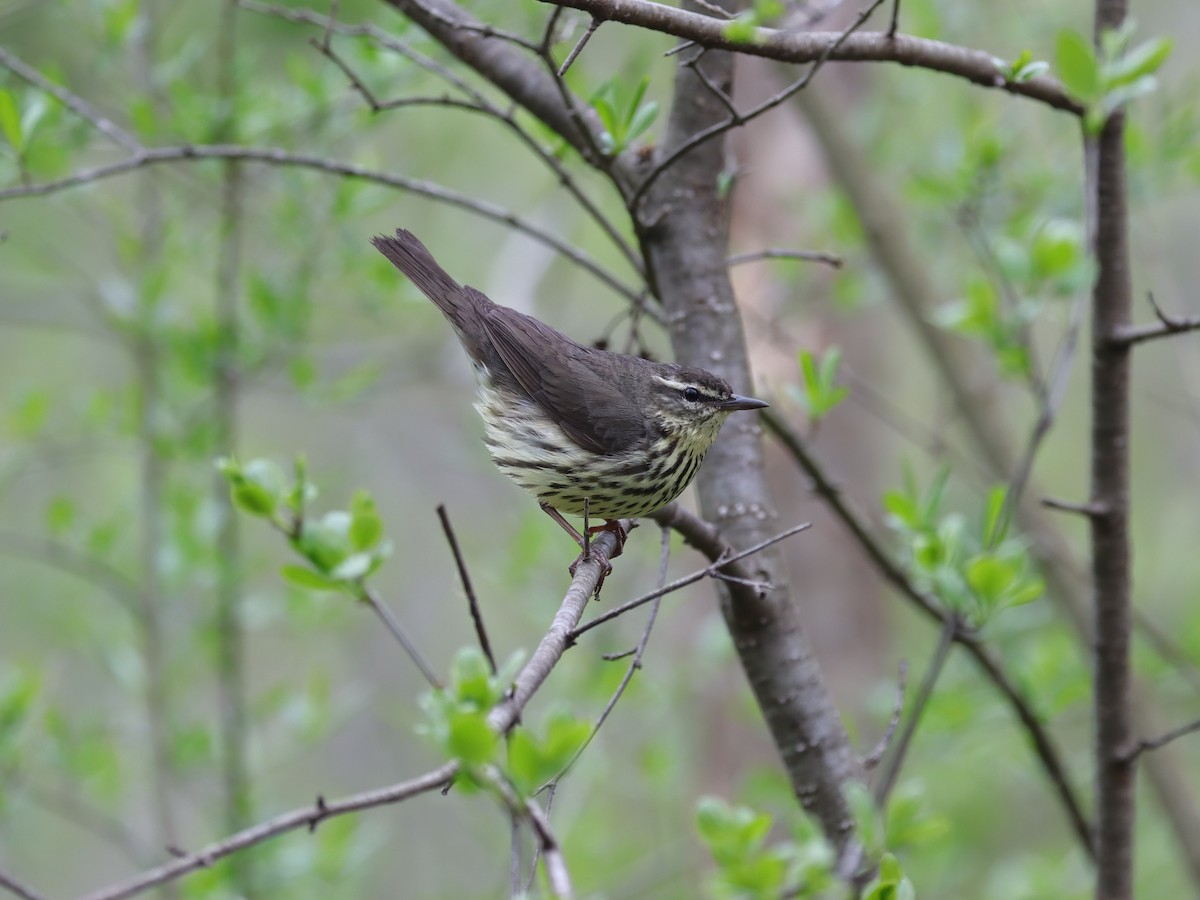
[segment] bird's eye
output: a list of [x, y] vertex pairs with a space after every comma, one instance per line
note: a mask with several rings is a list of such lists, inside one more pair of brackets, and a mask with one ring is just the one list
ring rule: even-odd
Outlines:
[[683, 392], [684, 399], [689, 402], [697, 402], [700, 398], [700, 392], [694, 387], [688, 387]]

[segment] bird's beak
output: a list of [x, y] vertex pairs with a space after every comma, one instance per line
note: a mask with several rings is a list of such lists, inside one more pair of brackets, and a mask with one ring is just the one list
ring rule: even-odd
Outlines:
[[761, 400], [749, 397], [741, 396], [736, 394], [727, 400], [723, 401], [719, 404], [719, 408], [726, 411], [735, 411], [765, 408], [769, 406], [769, 404]]

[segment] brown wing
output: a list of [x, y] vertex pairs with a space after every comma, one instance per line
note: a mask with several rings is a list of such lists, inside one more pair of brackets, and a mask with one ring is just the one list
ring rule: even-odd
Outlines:
[[497, 352], [520, 385], [574, 441], [587, 450], [603, 454], [618, 453], [645, 439], [648, 424], [636, 401], [638, 394], [631, 389], [637, 382], [636, 374], [613, 369], [613, 360], [601, 351], [581, 346], [559, 332], [530, 317], [503, 306], [492, 305], [483, 318], [484, 326]]

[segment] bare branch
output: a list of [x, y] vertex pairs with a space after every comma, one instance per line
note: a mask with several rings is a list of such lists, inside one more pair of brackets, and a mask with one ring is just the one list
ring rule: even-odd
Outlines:
[[1144, 752], [1156, 750], [1180, 738], [1200, 731], [1200, 718], [1165, 733], [1154, 739], [1144, 739], [1137, 742], [1133, 747], [1126, 750], [1122, 755], [1126, 762], [1131, 762]]
[[[590, 734], [572, 757], [547, 785], [542, 786], [539, 791], [552, 787], [571, 769], [594, 738], [625, 691], [635, 672], [641, 668], [641, 661], [657, 616], [662, 595], [660, 594], [653, 603], [641, 636], [637, 644], [625, 653], [605, 656], [605, 660], [614, 660], [631, 656], [633, 657], [621, 681], [597, 719]], [[670, 550], [670, 529], [664, 526], [662, 530], [662, 538], [659, 568], [656, 590], [664, 590]]]
[[1038, 450], [1053, 424], [1064, 397], [1074, 361], [1086, 298], [1081, 294], [1072, 305], [1068, 325], [1044, 388], [1039, 392], [1040, 408], [1038, 418], [1031, 431], [1024, 451], [1009, 483], [1005, 506], [1005, 522], [1009, 521], [1014, 516], [1029, 479]]
[[[805, 32], [758, 27], [745, 41], [729, 38], [725, 22], [716, 18], [645, 0], [541, 0], [548, 3], [574, 8], [617, 22], [638, 26], [688, 40], [707, 48], [728, 50], [790, 63], [809, 63], [819, 58], [832, 40], [837, 38], [838, 32]], [[1078, 116], [1084, 111], [1053, 78], [1040, 76], [1021, 82], [1009, 80], [998, 65], [996, 56], [986, 52], [900, 34], [890, 36], [885, 32], [855, 35], [844, 42], [829, 58], [835, 61], [892, 62], [951, 74], [983, 86], [1030, 98]]]
[[[609, 558], [616, 546], [616, 538], [610, 530], [597, 535], [591, 542], [589, 559], [579, 559], [569, 588], [551, 625], [526, 664], [514, 681], [512, 692], [508, 699], [497, 706], [488, 717], [489, 724], [500, 733], [506, 732], [516, 720], [521, 709], [543, 682], [567, 648], [573, 644], [573, 634], [602, 575], [609, 567]], [[627, 532], [631, 524], [629, 520], [622, 520], [620, 524]]]
[[863, 25], [884, 0], [873, 0], [846, 29], [831, 36], [821, 53], [817, 54], [804, 74], [791, 84], [743, 114], [736, 112], [731, 101], [706, 76], [695, 62], [683, 64], [692, 66], [706, 86], [719, 97], [730, 112], [729, 117], [699, 131], [672, 148], [655, 166], [637, 186], [628, 202], [630, 209], [635, 209], [653, 183], [675, 162], [702, 144], [734, 128], [745, 124], [781, 104], [807, 86], [816, 74], [846, 40]]
[[132, 134], [119, 126], [78, 95], [49, 80], [38, 71], [0, 46], [0, 64], [27, 82], [55, 98], [119, 146], [131, 152], [137, 152], [143, 149], [141, 142]]
[[1147, 298], [1158, 320], [1158, 324], [1137, 326], [1126, 324], [1116, 329], [1113, 339], [1116, 343], [1130, 346], [1155, 339], [1189, 332], [1200, 328], [1200, 316], [1182, 317], [1170, 315], [1164, 312], [1157, 303], [1152, 293], [1148, 293]]
[[7, 873], [0, 870], [0, 887], [5, 889], [14, 895], [25, 900], [47, 900], [44, 896]]
[[356, 586], [360, 600], [370, 606], [431, 686], [435, 689], [441, 688], [442, 684], [430, 666], [425, 660], [413, 641], [407, 634], [396, 617], [365, 582], [360, 580]]
[[1094, 517], [1104, 514], [1104, 506], [1089, 502], [1073, 502], [1047, 496], [1042, 498], [1041, 502], [1044, 507], [1059, 511], [1077, 514], [1088, 517]]
[[468, 603], [470, 613], [481, 649], [489, 662], [493, 674], [497, 673], [497, 665], [483, 620], [478, 600], [474, 591], [465, 560], [460, 549], [456, 535], [451, 524], [444, 504], [439, 504], [437, 511], [445, 536], [450, 547]]
[[624, 285], [582, 251], [568, 245], [551, 232], [527, 221], [503, 207], [460, 194], [435, 183], [372, 170], [358, 165], [315, 155], [291, 153], [281, 149], [231, 145], [194, 145], [190, 144], [147, 149], [119, 162], [78, 171], [58, 180], [14, 187], [0, 190], [0, 201], [21, 197], [46, 195], [160, 164], [209, 160], [241, 160], [269, 165], [305, 168], [343, 177], [354, 178], [416, 194], [469, 211], [484, 218], [505, 224], [563, 255], [634, 304], [641, 302], [638, 292]]
[[569, 53], [557, 72], [558, 78], [563, 78], [571, 66], [592, 36], [598, 29], [603, 20], [599, 18], [593, 17], [589, 23], [588, 27]]
[[727, 265], [734, 266], [762, 260], [775, 259], [790, 259], [822, 263], [836, 269], [840, 269], [844, 264], [844, 259], [836, 254], [820, 251], [793, 250], [777, 248], [769, 248], [763, 250], [733, 255], [726, 260]]
[[958, 619], [952, 615], [946, 617], [934, 653], [916, 696], [907, 722], [874, 788], [874, 800], [880, 809], [886, 808], [888, 798], [898, 778], [900, 770], [924, 712], [932, 696], [935, 685], [942, 672], [960, 626]]
[[863, 770], [870, 771], [875, 768], [882, 759], [889, 747], [894, 736], [902, 715], [904, 704], [908, 666], [906, 661], [900, 660], [897, 683], [896, 699], [892, 714], [887, 727], [876, 747], [862, 759]]
[[[664, 586], [618, 606], [592, 619], [575, 629], [569, 636], [573, 640], [584, 633], [631, 610], [705, 578], [728, 566], [765, 549], [811, 527], [811, 523], [802, 523], [777, 534], [746, 549], [727, 556], [720, 556], [709, 566], [675, 580]], [[664, 516], [664, 509], [651, 515], [657, 521], [661, 521], [659, 516]]]
[[338, 801], [328, 802], [319, 797], [314, 805], [287, 812], [148, 871], [126, 881], [85, 895], [81, 900], [122, 900], [201, 868], [209, 867], [219, 859], [284, 833], [302, 828], [313, 830], [324, 820], [336, 816], [400, 802], [417, 795], [439, 789], [449, 784], [457, 770], [457, 763], [451, 762], [418, 777], [383, 788], [355, 794]]

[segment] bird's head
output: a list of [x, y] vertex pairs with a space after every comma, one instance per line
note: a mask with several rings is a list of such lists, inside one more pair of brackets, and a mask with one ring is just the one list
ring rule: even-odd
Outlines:
[[749, 410], [767, 407], [767, 402], [735, 394], [725, 380], [703, 369], [683, 366], [664, 366], [652, 376], [651, 394], [655, 417], [662, 430], [691, 445], [701, 453], [705, 452], [715, 440], [729, 414], [739, 410]]

